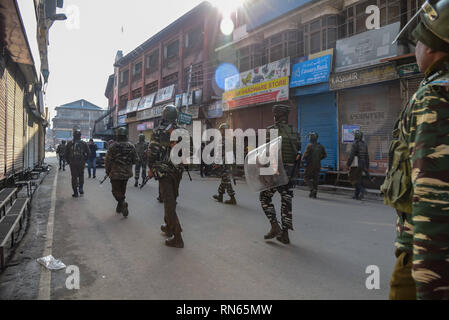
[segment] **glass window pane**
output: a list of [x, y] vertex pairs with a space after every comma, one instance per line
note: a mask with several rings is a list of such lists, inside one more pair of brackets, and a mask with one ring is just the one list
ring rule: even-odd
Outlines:
[[313, 34], [312, 34], [310, 39], [310, 53], [315, 53], [321, 51], [321, 46], [320, 48], [321, 43], [320, 38], [320, 32], [318, 32]]
[[310, 32], [313, 32], [319, 30], [321, 27], [321, 20], [317, 20], [313, 22], [310, 25]]

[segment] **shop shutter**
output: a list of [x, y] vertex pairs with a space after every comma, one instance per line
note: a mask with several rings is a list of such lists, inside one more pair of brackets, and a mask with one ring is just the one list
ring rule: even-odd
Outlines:
[[13, 76], [14, 72], [11, 67], [6, 69], [7, 75], [6, 83], [7, 95], [6, 123], [6, 176], [13, 174], [14, 154], [14, 116], [15, 94], [15, 88], [16, 84], [15, 80]]
[[24, 105], [24, 89], [23, 85], [24, 81], [21, 79], [17, 79], [18, 81], [16, 85], [15, 100], [15, 116], [14, 147], [14, 168], [15, 172], [19, 172], [23, 170], [24, 165], [23, 138], [24, 123], [23, 119]]
[[5, 150], [6, 146], [5, 135], [5, 126], [6, 104], [6, 77], [7, 73], [6, 70], [0, 67], [0, 179], [4, 179], [5, 167]]
[[24, 106], [23, 119], [24, 130], [23, 133], [23, 152], [24, 158], [23, 156], [24, 162], [24, 169], [27, 169], [29, 166], [29, 156], [28, 147], [29, 149], [28, 142], [28, 112], [27, 114], [26, 109]]
[[407, 103], [418, 89], [422, 80], [424, 79], [424, 76], [422, 75], [419, 76], [407, 79], [406, 81], [406, 85], [407, 91], [406, 89], [407, 97]]
[[324, 147], [328, 157], [321, 162], [322, 167], [326, 167], [336, 171], [337, 167], [337, 111], [334, 92], [314, 95], [299, 96], [298, 101], [299, 125], [302, 143], [302, 151], [304, 152], [309, 141], [308, 142], [307, 134], [312, 131], [317, 132], [319, 136], [318, 140]]
[[137, 130], [137, 128], [138, 122], [128, 123], [128, 138], [130, 142], [134, 144], [138, 142], [138, 137], [139, 133]]
[[347, 125], [359, 125], [361, 130], [364, 134], [364, 138], [367, 144], [370, 158], [370, 172], [374, 173], [385, 174], [388, 163], [388, 152], [393, 128], [401, 109], [401, 96], [400, 92], [399, 81], [395, 81], [381, 84], [339, 91], [338, 105], [339, 125], [339, 139], [340, 147], [339, 158], [340, 166], [345, 166], [351, 149], [352, 143], [342, 143], [342, 126]]
[[37, 166], [39, 161], [39, 129], [38, 124], [36, 121], [33, 125], [34, 139], [34, 166]]
[[28, 160], [29, 160], [28, 167], [32, 169], [33, 167], [34, 169], [34, 145], [35, 147], [34, 138], [34, 125], [31, 114], [30, 116], [29, 114], [28, 127], [28, 155], [29, 153]]

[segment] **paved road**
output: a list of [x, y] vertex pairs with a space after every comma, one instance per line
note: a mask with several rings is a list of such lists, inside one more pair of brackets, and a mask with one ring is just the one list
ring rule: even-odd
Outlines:
[[[79, 290], [67, 290], [65, 284], [67, 275], [62, 271], [52, 272], [51, 299], [386, 299], [388, 295], [388, 282], [393, 266], [394, 214], [389, 208], [376, 201], [356, 202], [348, 197], [329, 194], [319, 194], [319, 200], [309, 199], [305, 191], [295, 190], [293, 217], [295, 231], [291, 233], [291, 245], [284, 245], [276, 241], [265, 241], [262, 236], [269, 230], [269, 224], [260, 207], [257, 194], [252, 193], [242, 181], [236, 185], [238, 206], [231, 206], [217, 203], [210, 198], [216, 191], [218, 180], [213, 178], [203, 179], [193, 172], [193, 183], [185, 176], [182, 182], [178, 207], [185, 245], [184, 249], [167, 248], [164, 244], [165, 238], [158, 229], [163, 221], [163, 206], [157, 202], [157, 184], [153, 180], [142, 190], [133, 187], [133, 181], [129, 180], [127, 198], [131, 215], [126, 220], [114, 212], [116, 204], [111, 194], [109, 180], [100, 186], [98, 180], [104, 176], [104, 169], [99, 169], [95, 180], [86, 178], [85, 197], [77, 199], [71, 198], [70, 172], [66, 171], [58, 174], [52, 254], [68, 265], [77, 265], [80, 269], [81, 281]], [[28, 287], [36, 294], [40, 278], [36, 275], [27, 281], [28, 285], [9, 290], [0, 288], [0, 298], [9, 297], [22, 298]], [[380, 290], [367, 290], [365, 286], [367, 265], [377, 265], [380, 269]], [[53, 171], [46, 179], [48, 184], [53, 181]], [[279, 205], [279, 196], [274, 199]], [[34, 261], [28, 261], [28, 268]], [[41, 252], [35, 252], [37, 258]]]

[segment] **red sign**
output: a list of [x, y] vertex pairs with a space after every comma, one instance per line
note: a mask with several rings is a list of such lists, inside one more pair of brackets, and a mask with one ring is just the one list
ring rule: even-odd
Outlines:
[[145, 122], [137, 125], [137, 130], [139, 131], [152, 130], [154, 127], [154, 122], [152, 121], [148, 122]]

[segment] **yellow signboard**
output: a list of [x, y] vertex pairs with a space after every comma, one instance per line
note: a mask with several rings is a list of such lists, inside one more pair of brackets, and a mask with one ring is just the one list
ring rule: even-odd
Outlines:
[[223, 102], [229, 101], [237, 98], [241, 98], [247, 96], [251, 96], [266, 92], [270, 92], [274, 89], [276, 89], [287, 86], [288, 88], [289, 82], [289, 76], [280, 78], [252, 85], [242, 88], [229, 91], [223, 93]]

